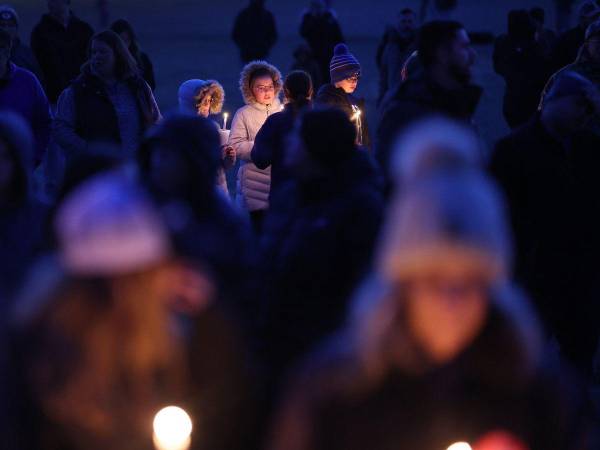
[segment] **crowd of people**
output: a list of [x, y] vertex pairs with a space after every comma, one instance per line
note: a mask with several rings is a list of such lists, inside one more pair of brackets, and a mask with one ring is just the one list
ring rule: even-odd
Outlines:
[[[48, 11], [32, 31], [30, 49], [20, 40], [18, 11], [0, 5], [0, 447], [7, 450], [160, 449], [151, 419], [164, 405], [182, 406], [193, 419], [192, 440], [180, 449], [373, 450], [396, 448], [502, 450], [594, 450], [600, 448], [599, 412], [592, 393], [599, 380], [600, 292], [599, 178], [600, 118], [600, 4], [587, 0], [579, 8], [577, 27], [560, 35], [545, 27], [543, 8], [509, 11], [507, 32], [494, 43], [493, 66], [506, 82], [502, 113], [512, 131], [487, 150], [473, 116], [484, 90], [471, 79], [476, 55], [467, 29], [459, 22], [441, 19], [419, 24], [417, 12], [405, 7], [383, 34], [374, 58], [380, 71], [377, 127], [369, 129], [364, 101], [356, 95], [363, 67], [343, 38], [337, 16], [328, 2], [313, 0], [301, 19], [300, 33], [307, 43], [295, 51], [296, 65], [285, 74], [266, 60], [277, 38], [275, 19], [261, 0], [254, 0], [236, 17], [232, 35], [244, 64], [238, 85], [245, 104], [231, 118], [221, 115], [226, 93], [219, 80], [194, 78], [179, 84], [177, 111], [162, 114], [153, 95], [157, 83], [151, 58], [142, 50], [132, 24], [121, 18], [97, 33], [71, 11], [70, 0], [48, 0]], [[235, 187], [226, 181], [235, 172]]]

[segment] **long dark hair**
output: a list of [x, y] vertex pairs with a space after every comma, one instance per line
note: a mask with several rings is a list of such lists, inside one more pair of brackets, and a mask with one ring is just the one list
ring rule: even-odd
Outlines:
[[142, 53], [137, 39], [137, 36], [131, 24], [127, 20], [123, 19], [119, 19], [111, 24], [110, 29], [119, 35], [122, 33], [126, 33], [129, 35], [131, 43], [128, 48], [129, 51], [136, 61], [140, 69], [143, 69], [143, 62], [141, 56]]
[[310, 105], [313, 92], [313, 85], [311, 77], [306, 71], [296, 70], [289, 73], [286, 77], [284, 83], [284, 89], [285, 95], [296, 112], [307, 106]]
[[126, 79], [139, 74], [139, 68], [134, 58], [131, 54], [118, 34], [111, 30], [105, 30], [94, 35], [90, 41], [89, 52], [89, 56], [91, 59], [91, 46], [94, 41], [101, 41], [110, 47], [114, 53], [115, 57], [115, 74], [118, 79]]

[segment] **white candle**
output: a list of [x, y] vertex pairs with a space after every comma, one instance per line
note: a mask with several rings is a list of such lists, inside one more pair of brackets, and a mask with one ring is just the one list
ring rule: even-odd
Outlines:
[[153, 440], [156, 450], [189, 450], [191, 443], [192, 421], [188, 414], [181, 408], [174, 406], [169, 406], [160, 410], [154, 418], [153, 425], [154, 434]]
[[458, 442], [449, 446], [447, 450], [472, 450], [472, 448], [468, 443], [464, 442]]
[[228, 117], [228, 113], [226, 112], [224, 113], [223, 114], [223, 125], [222, 129], [225, 130], [226, 130], [227, 123]]

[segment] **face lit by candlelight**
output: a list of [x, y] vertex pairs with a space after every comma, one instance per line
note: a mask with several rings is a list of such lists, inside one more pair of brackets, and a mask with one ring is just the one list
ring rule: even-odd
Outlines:
[[198, 115], [206, 118], [207, 117], [209, 116], [211, 104], [212, 102], [212, 95], [208, 94], [207, 94], [199, 100], [197, 101], [196, 106], [196, 110]]
[[438, 269], [416, 276], [407, 282], [408, 301], [407, 306], [407, 316], [408, 326], [415, 341], [435, 364], [445, 364], [467, 348], [480, 332], [487, 316], [488, 306], [486, 284], [479, 274], [471, 273], [467, 268], [447, 266], [443, 271]]
[[349, 94], [353, 93], [356, 89], [358, 85], [359, 77], [360, 79], [359, 75], [354, 75], [348, 78], [347, 78], [335, 83], [335, 87], [340, 88], [346, 93]]
[[275, 95], [275, 90], [274, 83], [272, 78], [268, 76], [264, 77], [260, 77], [255, 79], [252, 84], [252, 92], [254, 97], [259, 104], [265, 105], [269, 105], [273, 102]]

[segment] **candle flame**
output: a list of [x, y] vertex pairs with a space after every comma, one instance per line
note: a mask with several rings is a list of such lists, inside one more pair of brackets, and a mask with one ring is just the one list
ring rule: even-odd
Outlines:
[[193, 428], [190, 416], [181, 408], [174, 406], [169, 406], [162, 409], [155, 415], [153, 423], [155, 447], [159, 450], [187, 450], [191, 442], [190, 436]]

